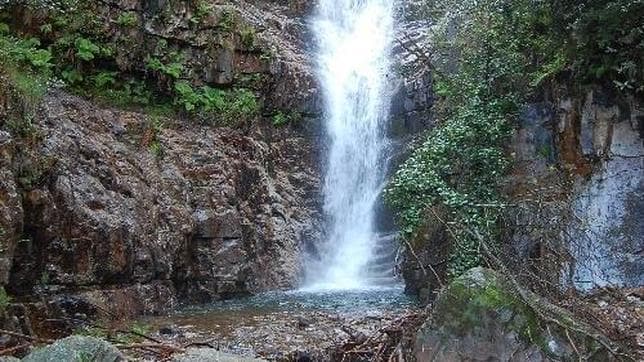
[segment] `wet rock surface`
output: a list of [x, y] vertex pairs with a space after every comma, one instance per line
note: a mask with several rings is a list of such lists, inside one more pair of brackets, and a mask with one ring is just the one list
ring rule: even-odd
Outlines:
[[335, 354], [347, 344], [360, 344], [376, 336], [378, 332], [394, 325], [408, 314], [419, 313], [416, 304], [403, 296], [400, 289], [344, 292], [291, 292], [284, 294], [259, 295], [248, 300], [233, 301], [189, 309], [174, 315], [143, 319], [144, 323], [156, 330], [154, 337], [173, 344], [206, 343], [210, 348], [249, 357], [256, 357], [282, 361], [303, 360], [326, 361], [333, 360]]
[[543, 279], [560, 280], [560, 288], [573, 288], [584, 291], [606, 286], [619, 287], [637, 287], [643, 283], [641, 272], [644, 260], [640, 254], [644, 232], [641, 215], [644, 180], [643, 176], [644, 144], [641, 131], [644, 121], [641, 102], [634, 99], [621, 97], [603, 87], [592, 87], [579, 94], [571, 93], [564, 88], [559, 89], [544, 100], [526, 107], [520, 119], [520, 125], [511, 144], [516, 167], [508, 178], [506, 191], [520, 205], [509, 209], [507, 220], [510, 237], [508, 242], [514, 252], [507, 255], [520, 255], [520, 262], [541, 260], [542, 265], [535, 266], [545, 272]]
[[[501, 259], [515, 270], [523, 282], [549, 294], [557, 294], [569, 288], [585, 292], [602, 287], [637, 287], [642, 285], [642, 242], [644, 235], [642, 212], [644, 145], [642, 134], [644, 120], [641, 100], [620, 96], [600, 85], [573, 91], [561, 84], [551, 89], [543, 89], [537, 100], [526, 105], [521, 111], [517, 127], [507, 149], [513, 160], [513, 167], [503, 181], [502, 189], [511, 201], [504, 215]], [[426, 223], [407, 247], [402, 268], [408, 291], [429, 301], [444, 279], [451, 246], [445, 237], [447, 230], [440, 224], [441, 209], [428, 211]]]

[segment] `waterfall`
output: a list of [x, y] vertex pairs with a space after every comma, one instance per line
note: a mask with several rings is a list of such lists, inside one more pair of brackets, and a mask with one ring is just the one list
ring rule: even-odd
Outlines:
[[383, 185], [386, 165], [386, 126], [390, 97], [387, 93], [387, 73], [389, 69], [389, 54], [393, 31], [393, 5], [390, 0], [320, 0], [318, 12], [312, 27], [318, 41], [317, 60], [318, 75], [322, 85], [326, 104], [325, 122], [329, 140], [329, 149], [324, 188], [324, 205], [329, 224], [328, 240], [322, 247], [320, 265], [308, 274], [308, 283], [320, 288], [343, 289], [361, 288], [370, 284], [368, 262], [373, 259], [376, 240], [374, 232], [374, 207]]

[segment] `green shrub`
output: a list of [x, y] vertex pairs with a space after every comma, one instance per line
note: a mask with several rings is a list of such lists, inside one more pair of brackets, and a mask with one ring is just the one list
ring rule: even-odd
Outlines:
[[7, 62], [17, 63], [23, 65], [39, 68], [36, 70], [46, 70], [52, 67], [52, 53], [47, 49], [41, 48], [41, 44], [39, 40], [35, 38], [20, 39], [4, 35], [0, 37], [0, 47], [5, 55]]
[[282, 112], [277, 112], [272, 118], [272, 122], [273, 126], [278, 127], [284, 126], [285, 125], [289, 123], [289, 118]]
[[644, 2], [636, 0], [595, 1], [584, 1], [584, 6], [576, 11], [577, 15], [571, 26], [573, 30], [572, 41], [575, 46], [572, 56], [576, 71], [585, 76], [590, 82], [606, 79], [612, 82], [619, 90], [623, 91], [640, 93], [644, 92], [644, 23], [642, 23], [642, 14], [644, 14]]
[[240, 34], [241, 42], [245, 47], [250, 48], [254, 47], [255, 45], [256, 37], [256, 33], [254, 28], [249, 26], [245, 26], [239, 33]]
[[234, 30], [237, 24], [237, 18], [234, 10], [230, 9], [224, 9], [221, 14], [218, 23], [218, 27], [222, 30], [228, 32]]
[[272, 125], [276, 127], [282, 127], [289, 124], [297, 123], [301, 119], [301, 115], [296, 112], [285, 113], [281, 111], [279, 111], [273, 115], [272, 120]]
[[212, 5], [205, 1], [198, 1], [195, 8], [194, 15], [190, 20], [192, 23], [196, 24], [200, 22], [203, 18], [207, 16], [211, 13], [213, 9]]
[[90, 40], [85, 38], [80, 37], [75, 40], [74, 44], [76, 51], [76, 56], [81, 59], [85, 61], [91, 61], [100, 54], [101, 48]]
[[175, 104], [182, 106], [186, 111], [191, 112], [196, 110], [198, 106], [203, 102], [202, 98], [199, 93], [194, 90], [189, 82], [185, 81], [179, 81], [174, 84], [174, 89], [176, 93]]
[[176, 52], [171, 56], [174, 60], [166, 65], [159, 59], [155, 57], [148, 57], [147, 61], [146, 66], [149, 69], [171, 77], [171, 78], [178, 79], [181, 75], [184, 69], [183, 60]]

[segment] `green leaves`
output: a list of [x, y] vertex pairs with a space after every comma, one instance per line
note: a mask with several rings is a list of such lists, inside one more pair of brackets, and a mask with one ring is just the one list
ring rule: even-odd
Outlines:
[[119, 25], [126, 27], [133, 27], [138, 24], [138, 17], [136, 13], [131, 11], [130, 11], [120, 14], [116, 21]]
[[230, 91], [219, 90], [208, 86], [204, 86], [196, 90], [191, 86], [189, 82], [181, 80], [176, 82], [174, 86], [175, 96], [175, 104], [179, 105], [191, 113], [196, 112], [213, 113], [223, 124], [230, 125], [242, 121], [256, 115], [259, 110], [259, 105], [254, 93], [245, 89], [237, 89]]
[[153, 57], [148, 57], [146, 67], [151, 70], [156, 71], [175, 79], [179, 78], [183, 72], [184, 68], [183, 64], [183, 60], [178, 54], [174, 53], [172, 57], [174, 60], [168, 64], [164, 64], [159, 58]]
[[101, 48], [90, 40], [82, 37], [77, 37], [74, 44], [76, 51], [75, 55], [79, 58], [85, 61], [90, 61], [100, 54]]
[[174, 88], [177, 96], [175, 102], [183, 107], [186, 111], [190, 112], [194, 111], [201, 102], [202, 98], [198, 93], [194, 91], [189, 82], [185, 81], [180, 81], [175, 83]]
[[[451, 1], [459, 6], [448, 6], [444, 9], [447, 19], [458, 9], [456, 20], [437, 21], [434, 53], [443, 55], [445, 62], [437, 61], [437, 74], [434, 85], [435, 93], [442, 98], [438, 108], [439, 123], [396, 173], [385, 191], [385, 198], [396, 211], [403, 234], [408, 238], [414, 238], [417, 230], [429, 219], [438, 222], [428, 210], [436, 208], [445, 210], [444, 221], [453, 246], [448, 268], [450, 276], [456, 276], [481, 262], [477, 238], [473, 236], [472, 231], [494, 244], [498, 238], [497, 221], [504, 201], [497, 187], [509, 164], [504, 148], [511, 132], [511, 125], [523, 100], [532, 91], [529, 74], [535, 74], [533, 84], [538, 83], [561, 69], [566, 62], [561, 59], [545, 62], [550, 56], [553, 39], [547, 35], [534, 40], [535, 27], [548, 23], [547, 14], [539, 11], [537, 3], [530, 0], [502, 1], [485, 0], [480, 2]], [[449, 28], [453, 21], [460, 23], [456, 34]]]
[[2, 37], [0, 40], [0, 48], [2, 48], [6, 54], [10, 56], [12, 61], [24, 64], [41, 70], [45, 70], [54, 66], [51, 62], [52, 58], [51, 52], [47, 49], [43, 49], [39, 40], [35, 38], [21, 39], [17, 39], [10, 37]]

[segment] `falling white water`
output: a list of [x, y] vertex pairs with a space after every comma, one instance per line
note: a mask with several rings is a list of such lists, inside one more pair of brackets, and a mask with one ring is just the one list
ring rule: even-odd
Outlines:
[[326, 104], [326, 126], [330, 142], [325, 185], [325, 211], [329, 219], [330, 232], [328, 242], [323, 246], [321, 267], [313, 268], [308, 277], [310, 288], [339, 289], [364, 288], [371, 283], [366, 267], [373, 256], [376, 239], [373, 228], [375, 203], [382, 187], [386, 164], [384, 152], [387, 145], [385, 124], [388, 116], [389, 97], [386, 93], [386, 76], [389, 66], [389, 53], [393, 28], [393, 9], [391, 0], [321, 0], [314, 24], [314, 31], [318, 41], [318, 72], [324, 92]]

